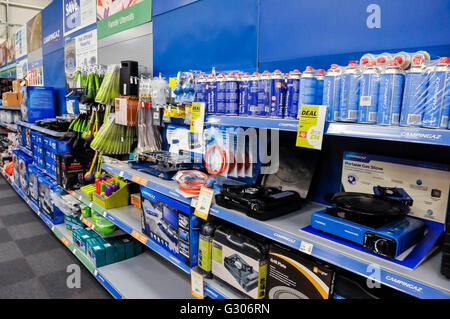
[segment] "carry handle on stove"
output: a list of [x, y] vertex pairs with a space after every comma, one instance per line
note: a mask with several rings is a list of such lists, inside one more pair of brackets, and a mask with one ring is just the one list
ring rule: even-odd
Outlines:
[[242, 240], [239, 242], [236, 241], [232, 239], [233, 235], [234, 234], [227, 234], [227, 240], [235, 245], [240, 247], [243, 248], [244, 244], [244, 240], [243, 242], [242, 239], [238, 236], [234, 236]]

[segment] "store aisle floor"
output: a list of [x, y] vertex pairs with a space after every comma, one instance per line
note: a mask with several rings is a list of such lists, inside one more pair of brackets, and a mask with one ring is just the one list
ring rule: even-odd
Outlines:
[[[112, 298], [109, 294], [67, 248], [62, 244], [39, 218], [10, 186], [3, 177], [0, 177], [0, 299], [7, 298], [25, 298], [29, 299], [42, 298], [60, 299], [71, 298]], [[74, 272], [67, 272], [68, 265], [78, 265], [80, 272], [80, 288], [68, 288], [67, 280]]]

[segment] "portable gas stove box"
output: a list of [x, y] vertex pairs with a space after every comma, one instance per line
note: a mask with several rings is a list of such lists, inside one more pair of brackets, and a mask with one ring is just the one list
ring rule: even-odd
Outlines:
[[152, 240], [173, 254], [173, 256], [189, 267], [197, 266], [199, 234], [201, 223], [201, 219], [194, 215], [194, 210], [191, 206], [168, 197], [145, 187], [141, 187], [141, 192], [142, 198], [141, 203], [142, 207], [141, 224], [143, 232], [149, 236]]
[[39, 204], [40, 210], [46, 214], [51, 220], [55, 224], [60, 224], [64, 222], [64, 214], [57, 206], [53, 204], [52, 193], [60, 192], [63, 190], [57, 183], [47, 176], [43, 175], [44, 176], [38, 177], [39, 199]]
[[314, 261], [312, 258], [302, 257], [300, 252], [295, 252], [291, 249], [286, 248], [271, 244], [269, 254], [269, 262], [267, 284], [267, 297], [270, 299], [328, 299], [333, 290], [334, 276], [334, 271], [329, 268], [318, 261]]
[[28, 171], [28, 183], [29, 197], [38, 207], [39, 205], [39, 187], [38, 178], [45, 175], [34, 165], [30, 165]]
[[27, 196], [28, 194], [28, 168], [32, 163], [32, 158], [24, 153], [20, 151], [17, 152], [18, 166], [18, 172], [19, 184], [16, 185], [19, 187]]
[[212, 248], [212, 274], [216, 277], [226, 282], [245, 294], [255, 299], [261, 299], [265, 297], [266, 291], [267, 269], [267, 258], [268, 246], [252, 239], [225, 226], [221, 225], [215, 231]]

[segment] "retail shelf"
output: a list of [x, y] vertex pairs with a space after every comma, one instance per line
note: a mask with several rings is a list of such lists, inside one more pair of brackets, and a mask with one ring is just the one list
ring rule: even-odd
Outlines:
[[[141, 228], [140, 220], [137, 220], [134, 216], [138, 216], [142, 213], [132, 205], [108, 210], [107, 210], [95, 203], [90, 201], [89, 199], [82, 195], [81, 191], [75, 192], [71, 191], [70, 193], [77, 199], [84, 203], [86, 205], [112, 222], [121, 229], [139, 241], [182, 270], [188, 274], [190, 273], [190, 267], [182, 263], [166, 250], [160, 246], [151, 239], [142, 233]], [[86, 219], [82, 221], [87, 225], [92, 224], [90, 221]]]
[[[332, 123], [326, 123], [325, 130], [325, 134], [329, 135], [350, 137], [406, 142], [420, 143], [446, 146], [450, 146], [450, 130], [440, 129], [432, 129], [411, 127], [391, 126], [385, 126], [365, 124], [334, 122]], [[275, 129], [297, 132], [298, 124], [297, 120], [248, 117], [226, 116], [220, 116], [210, 115], [205, 117], [205, 124], [215, 124], [232, 126]]]
[[72, 136], [74, 132], [59, 132], [52, 130], [33, 124], [21, 121], [20, 120], [17, 124], [31, 129], [38, 132], [54, 137], [59, 138], [67, 138]]
[[[450, 282], [439, 273], [440, 254], [436, 255], [422, 264], [414, 270], [401, 266], [378, 257], [334, 242], [300, 230], [310, 224], [310, 217], [313, 212], [325, 210], [325, 206], [317, 203], [307, 202], [299, 211], [263, 222], [251, 218], [244, 214], [234, 210], [230, 210], [213, 204], [210, 210], [211, 215], [227, 221], [298, 250], [303, 245], [312, 246], [311, 255], [325, 261], [366, 277], [372, 275], [369, 271], [372, 265], [379, 265], [381, 272], [380, 281], [386, 285], [420, 298], [450, 298]], [[176, 190], [178, 186], [176, 182], [163, 180], [153, 176], [129, 168], [127, 164], [121, 163], [104, 163], [102, 169], [121, 176], [126, 179], [132, 180], [140, 184], [144, 184], [153, 189], [175, 199], [182, 197], [182, 201], [189, 204], [191, 200], [183, 197]]]
[[95, 277], [113, 297], [118, 299], [131, 298], [193, 298], [190, 293], [190, 284], [189, 277], [183, 272], [162, 260], [150, 252], [146, 252], [134, 257], [120, 262], [97, 268], [92, 263], [84, 253], [73, 243], [71, 235], [66, 231], [65, 224], [54, 225], [39, 209], [16, 185], [7, 178], [6, 179], [14, 189], [40, 218], [42, 219], [55, 235], [80, 261]]
[[8, 107], [4, 106], [0, 106], [0, 110], [15, 111], [21, 111], [21, 107], [19, 106], [12, 106]]
[[16, 124], [6, 123], [0, 122], [0, 126], [1, 126], [8, 129], [8, 130], [12, 131], [16, 131], [17, 129], [17, 128]]
[[123, 178], [134, 182], [141, 185], [149, 188], [156, 191], [164, 194], [177, 200], [190, 205], [192, 198], [187, 198], [185, 197], [177, 191], [178, 187], [178, 182], [171, 180], [165, 180], [139, 171], [131, 168], [125, 163], [117, 162], [119, 163], [109, 163], [108, 158], [104, 157], [102, 164], [102, 169], [108, 172], [118, 175]]
[[115, 287], [119, 287], [120, 292], [128, 298], [139, 299], [163, 299], [167, 298], [174, 299], [192, 299], [193, 297], [190, 292], [190, 279], [186, 274], [163, 259], [159, 258], [150, 250], [131, 259], [101, 267], [98, 271], [104, 277]]

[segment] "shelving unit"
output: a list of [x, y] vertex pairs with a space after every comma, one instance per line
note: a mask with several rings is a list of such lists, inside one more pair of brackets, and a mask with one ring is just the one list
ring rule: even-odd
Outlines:
[[[326, 123], [325, 130], [325, 135], [343, 136], [357, 138], [361, 138], [385, 140], [401, 142], [424, 143], [443, 146], [450, 146], [450, 130], [408, 127], [394, 126], [386, 126], [338, 122]], [[222, 116], [209, 115], [205, 119], [205, 124], [215, 124], [233, 126], [272, 129], [278, 129], [284, 131], [298, 132], [298, 120], [245, 117]]]
[[21, 107], [19, 106], [12, 106], [8, 107], [4, 106], [0, 106], [0, 110], [15, 111], [21, 111]]
[[67, 138], [73, 136], [73, 132], [59, 132], [52, 130], [33, 124], [21, 121], [20, 121], [16, 124], [18, 125], [29, 128], [35, 131], [51, 136], [57, 138]]
[[0, 126], [1, 126], [11, 131], [15, 131], [17, 130], [17, 126], [16, 124], [12, 124], [0, 122]]
[[[176, 298], [185, 299], [192, 298], [190, 291], [190, 279], [177, 269], [150, 251], [145, 252], [135, 257], [120, 262], [97, 268], [92, 264], [88, 258], [77, 246], [73, 244], [72, 237], [66, 230], [65, 224], [54, 225], [24, 193], [5, 175], [5, 178], [12, 187], [51, 230], [54, 234], [80, 261], [103, 286], [115, 299], [136, 298]], [[169, 281], [169, 285], [161, 285], [162, 278]]]
[[[190, 267], [182, 263], [166, 250], [142, 233], [140, 223], [133, 215], [142, 213], [133, 206], [129, 206], [106, 210], [97, 204], [85, 197], [81, 191], [69, 191], [70, 194], [95, 211], [112, 222], [118, 227], [148, 247], [161, 258], [167, 261], [187, 275], [189, 275], [191, 270]], [[226, 286], [213, 279], [205, 280], [204, 286], [205, 294], [214, 299], [227, 299], [246, 298], [237, 291], [236, 291], [231, 287]], [[91, 221], [85, 218], [81, 218], [81, 219], [85, 225], [91, 228], [93, 227]]]
[[[368, 271], [370, 265], [378, 265], [381, 269], [381, 283], [419, 298], [450, 298], [450, 286], [445, 278], [437, 270], [441, 258], [440, 254], [435, 255], [414, 270], [404, 267], [365, 252], [355, 250], [332, 241], [311, 234], [300, 230], [310, 224], [310, 217], [313, 212], [323, 211], [326, 206], [308, 201], [299, 211], [264, 222], [253, 219], [242, 213], [234, 210], [230, 210], [216, 205], [211, 205], [210, 214], [214, 216], [242, 227], [298, 250], [304, 245], [312, 246], [310, 255], [358, 274], [367, 277], [371, 274]], [[175, 190], [179, 187], [175, 181], [166, 181], [130, 168], [125, 164], [104, 162], [103, 166], [104, 170], [140, 184], [173, 198], [189, 204], [192, 199], [185, 198]]]

